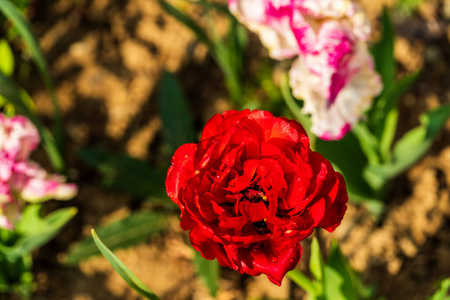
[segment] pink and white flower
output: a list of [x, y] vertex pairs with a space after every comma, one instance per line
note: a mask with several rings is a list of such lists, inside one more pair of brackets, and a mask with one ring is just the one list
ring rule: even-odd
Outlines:
[[[368, 19], [358, 4], [349, 0], [230, 0], [229, 5], [230, 9], [249, 29], [258, 33], [264, 45], [268, 47], [272, 58], [282, 59], [296, 55], [300, 56], [292, 66], [290, 83], [295, 96], [305, 101], [303, 112], [312, 114], [313, 132], [325, 139], [340, 139], [363, 115], [365, 110], [369, 108], [372, 100], [381, 90], [381, 81], [377, 73], [373, 71], [373, 63], [366, 44], [371, 31]], [[280, 53], [289, 53], [289, 55], [280, 55]], [[296, 42], [293, 46], [292, 36]]]
[[36, 148], [40, 141], [40, 138], [37, 130], [32, 123], [22, 116], [17, 116], [10, 118], [5, 117], [4, 115], [0, 114], [0, 152], [7, 156], [9, 160], [18, 161], [23, 161], [27, 159], [32, 151]]
[[239, 21], [244, 24], [252, 31], [258, 34], [263, 45], [269, 50], [269, 54], [272, 58], [280, 60], [293, 57], [298, 54], [298, 47], [294, 36], [290, 28], [290, 24], [292, 11], [291, 0], [229, 0], [229, 8]]
[[294, 62], [290, 71], [290, 84], [293, 89], [293, 94], [296, 98], [305, 99], [302, 111], [311, 115], [312, 121], [311, 131], [320, 138], [326, 140], [334, 140], [341, 139], [361, 118], [366, 110], [370, 107], [373, 97], [379, 94], [382, 88], [380, 77], [373, 69], [373, 62], [371, 56], [367, 53], [366, 58], [358, 72], [352, 76], [338, 94], [333, 104], [330, 105], [328, 99], [324, 97], [321, 82], [321, 77], [311, 72], [302, 59], [298, 59]]
[[37, 146], [40, 140], [39, 135], [34, 125], [26, 118], [19, 116], [8, 118], [0, 113], [0, 227], [9, 229], [13, 229], [15, 221], [20, 218], [21, 207], [25, 202], [29, 202], [33, 203], [46, 201], [50, 199], [65, 200], [73, 198], [77, 192], [77, 188], [75, 184], [66, 184], [64, 177], [57, 175], [49, 174], [41, 167], [37, 164], [29, 160], [29, 155]]

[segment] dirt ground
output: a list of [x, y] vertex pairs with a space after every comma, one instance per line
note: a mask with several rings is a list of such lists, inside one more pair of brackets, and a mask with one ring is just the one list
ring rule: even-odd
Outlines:
[[[34, 0], [29, 13], [54, 78], [64, 117], [69, 175], [80, 187], [79, 195], [69, 203], [51, 205], [73, 205], [79, 208], [79, 213], [57, 238], [36, 253], [34, 269], [38, 285], [33, 299], [60, 300], [88, 300], [141, 299], [112, 269], [107, 261], [100, 257], [91, 258], [77, 267], [68, 267], [61, 264], [64, 254], [74, 242], [88, 235], [92, 227], [129, 213], [133, 202], [130, 196], [109, 191], [101, 185], [97, 174], [82, 162], [76, 153], [81, 147], [100, 147], [118, 152], [126, 152], [134, 157], [154, 161], [158, 159], [154, 150], [161, 137], [162, 124], [157, 111], [157, 85], [164, 68], [175, 73], [189, 99], [195, 122], [200, 127], [212, 115], [229, 107], [221, 73], [201, 45], [195, 41], [193, 34], [172, 18], [165, 14], [155, 0], [58, 0]], [[410, 170], [395, 179], [385, 214], [378, 222], [363, 208], [351, 204], [342, 224], [333, 235], [339, 240], [342, 250], [356, 270], [363, 273], [364, 281], [377, 283], [379, 294], [387, 299], [424, 299], [434, 291], [439, 280], [450, 276], [450, 122], [448, 122], [425, 157]], [[401, 75], [422, 68], [422, 74], [412, 88], [401, 100], [399, 136], [418, 124], [418, 116], [428, 109], [450, 101], [450, 0], [423, 2], [412, 17], [395, 19], [396, 32], [395, 55]], [[171, 230], [151, 242], [115, 252], [129, 268], [163, 299], [209, 299], [207, 290], [195, 276], [195, 271], [190, 261], [194, 253], [186, 242], [186, 235], [179, 227], [178, 215], [170, 219]], [[279, 289], [262, 276], [253, 278], [223, 268], [218, 299], [254, 299], [259, 298], [302, 299], [305, 294], [286, 279]], [[49, 121], [52, 111], [50, 101], [41, 81], [36, 74], [27, 86], [42, 116]], [[393, 5], [393, 0], [378, 1], [364, 0], [363, 4], [375, 25], [383, 3]], [[303, 271], [308, 258], [309, 239], [304, 242], [305, 253], [298, 268]], [[252, 38], [249, 48], [264, 52], [256, 38]], [[325, 244], [332, 237], [323, 233]]]

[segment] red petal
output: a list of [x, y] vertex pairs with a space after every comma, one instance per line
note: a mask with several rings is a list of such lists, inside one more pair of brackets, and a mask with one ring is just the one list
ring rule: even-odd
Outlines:
[[348, 201], [348, 197], [344, 180], [341, 174], [336, 172], [335, 175], [337, 180], [335, 185], [328, 195], [327, 201], [326, 206], [327, 204], [325, 215], [319, 225], [319, 226], [330, 232], [334, 231], [336, 227], [340, 224], [347, 208], [346, 204]]
[[185, 144], [176, 150], [175, 154], [172, 158], [172, 164], [168, 171], [165, 184], [166, 186], [166, 191], [170, 199], [174, 202], [180, 206], [179, 195], [180, 188], [184, 188], [188, 180], [194, 172], [194, 166], [193, 161], [195, 153], [197, 146], [196, 144]]
[[299, 243], [293, 246], [295, 247], [285, 249], [279, 252], [269, 246], [263, 244], [248, 248], [241, 248], [239, 252], [243, 271], [250, 275], [257, 276], [264, 273], [270, 281], [276, 285], [280, 286], [283, 278], [288, 271], [293, 270], [299, 261], [302, 253], [301, 245]]

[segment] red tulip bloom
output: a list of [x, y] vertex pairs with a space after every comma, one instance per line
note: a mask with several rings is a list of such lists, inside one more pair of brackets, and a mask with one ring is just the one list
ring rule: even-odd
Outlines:
[[311, 234], [316, 227], [321, 227], [331, 232], [339, 225], [345, 212], [348, 199], [344, 179], [323, 156], [309, 148], [309, 140], [302, 126], [296, 121], [274, 116], [268, 111], [229, 111], [214, 116], [206, 123], [199, 144], [185, 144], [176, 151], [167, 175], [166, 188], [168, 195], [181, 209], [181, 228], [190, 231], [190, 243], [207, 259], [217, 259], [220, 265], [254, 276], [266, 274], [269, 280], [279, 285], [287, 272], [295, 268], [301, 256], [302, 250], [300, 242]]

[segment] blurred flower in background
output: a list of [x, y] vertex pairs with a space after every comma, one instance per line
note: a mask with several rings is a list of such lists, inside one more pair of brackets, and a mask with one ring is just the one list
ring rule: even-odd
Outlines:
[[365, 110], [369, 108], [373, 99], [382, 89], [380, 76], [374, 71], [373, 60], [367, 48], [367, 41], [371, 31], [369, 22], [365, 14], [356, 3], [346, 0], [331, 1], [323, 0], [230, 0], [229, 5], [230, 9], [242, 23], [259, 35], [263, 44], [267, 47], [272, 58], [283, 59], [299, 55], [290, 70], [290, 83], [294, 96], [304, 100], [303, 112], [311, 114], [312, 120], [312, 132], [324, 140], [341, 139], [363, 115]]
[[277, 1], [269, 0], [229, 0], [229, 8], [239, 21], [244, 24], [252, 31], [258, 34], [262, 43], [269, 51], [269, 55], [273, 58], [279, 60], [296, 56], [298, 53], [298, 46], [290, 25], [291, 21], [292, 9], [291, 0], [281, 0]]
[[51, 199], [64, 200], [72, 199], [77, 192], [77, 188], [75, 184], [66, 184], [64, 177], [48, 173], [36, 163], [29, 160], [30, 155], [40, 142], [40, 138], [37, 130], [29, 120], [21, 116], [17, 116], [9, 118], [0, 113], [0, 227], [10, 229], [14, 229], [14, 222], [20, 217], [23, 201], [33, 203], [46, 201]]

